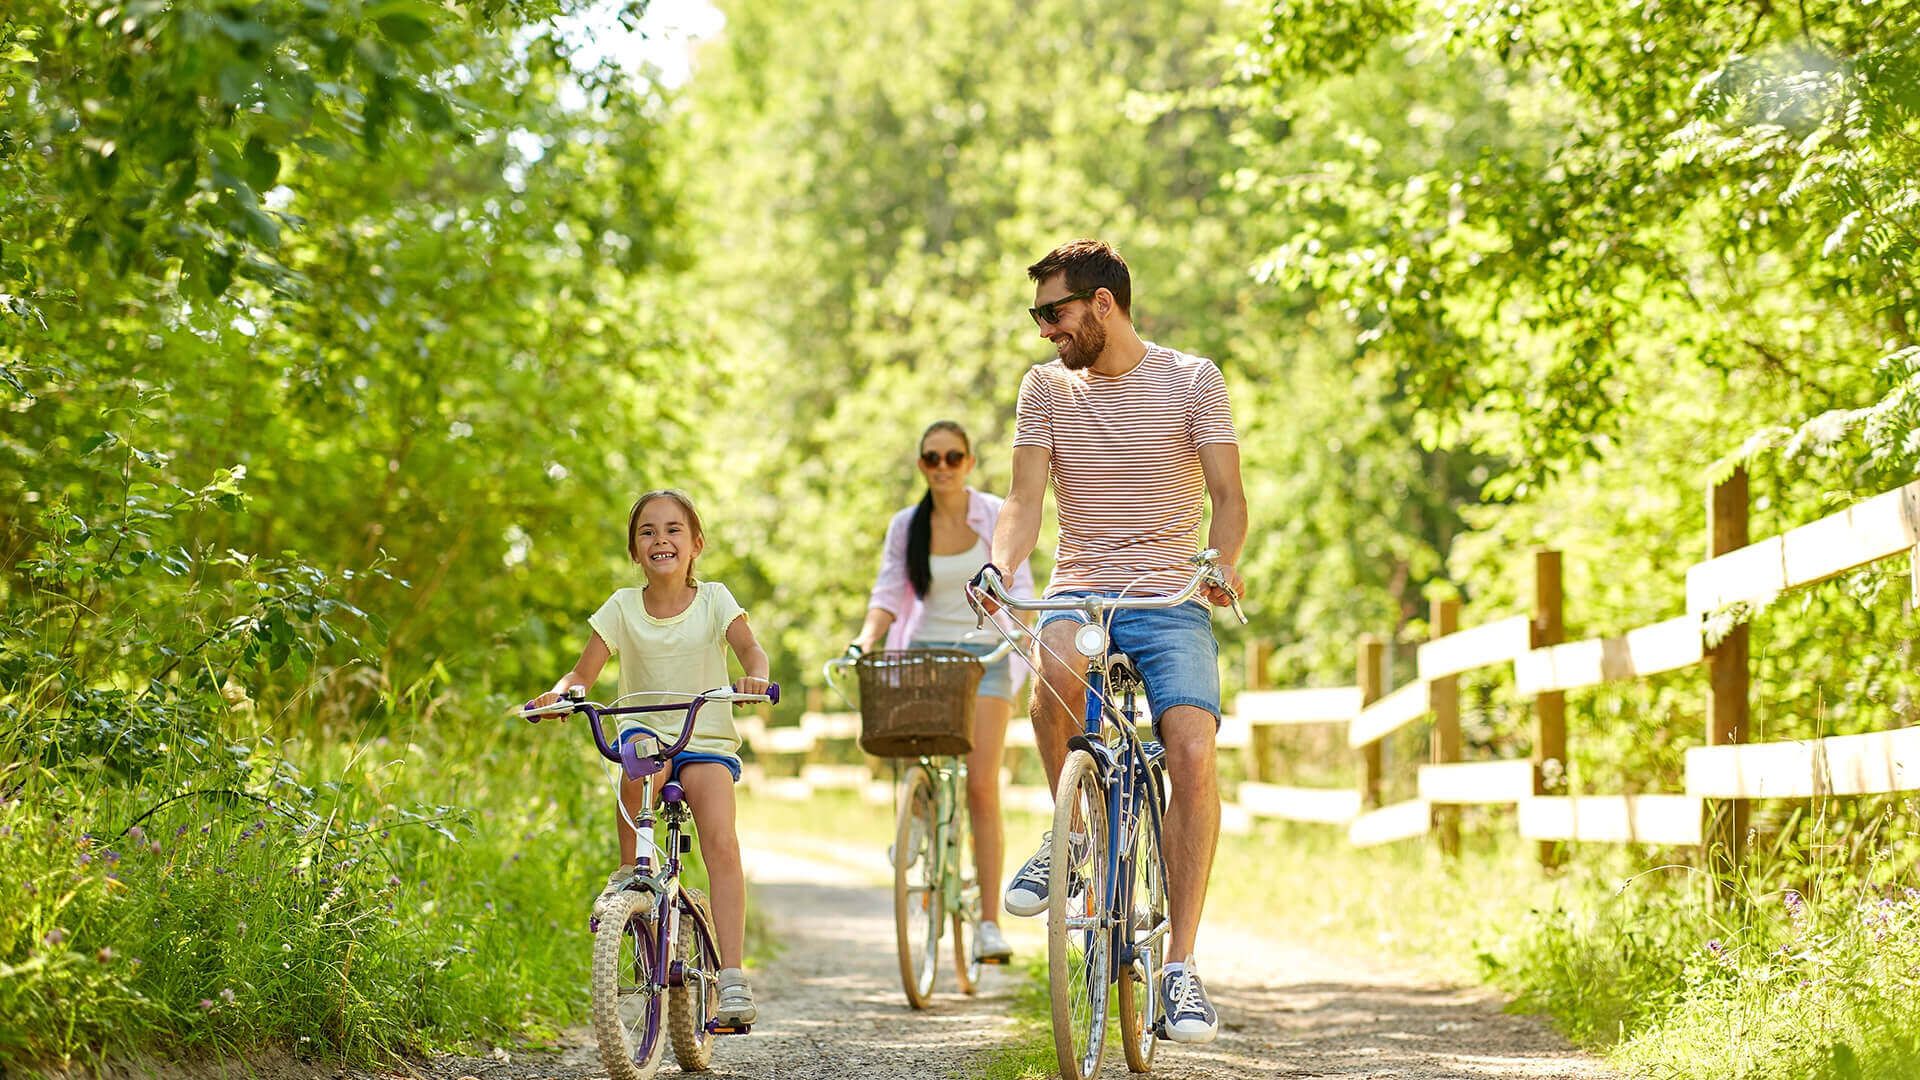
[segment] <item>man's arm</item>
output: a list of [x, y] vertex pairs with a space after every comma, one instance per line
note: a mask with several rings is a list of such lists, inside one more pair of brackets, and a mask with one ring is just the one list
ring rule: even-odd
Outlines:
[[1029, 559], [1038, 540], [1051, 455], [1046, 447], [1030, 445], [1016, 447], [1013, 452], [1011, 489], [1001, 509], [994, 532], [989, 561], [1001, 569], [1004, 578], [1010, 583], [1016, 570]]
[[[1236, 594], [1244, 594], [1244, 583], [1236, 567], [1248, 532], [1248, 509], [1241, 477], [1239, 452], [1237, 444], [1220, 442], [1203, 445], [1198, 450], [1212, 509], [1207, 546], [1218, 550], [1223, 571]], [[1213, 604], [1225, 606], [1229, 599], [1216, 588], [1208, 588], [1208, 597]]]

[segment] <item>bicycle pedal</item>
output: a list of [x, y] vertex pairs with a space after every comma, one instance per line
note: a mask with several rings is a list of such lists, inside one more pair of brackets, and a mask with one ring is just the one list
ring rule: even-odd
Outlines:
[[730, 1026], [724, 1026], [715, 1021], [710, 1021], [706, 1026], [708, 1033], [716, 1035], [742, 1035], [751, 1034], [752, 1024]]
[[1010, 964], [1010, 957], [979, 957], [978, 962], [984, 965], [993, 966], [1006, 966]]

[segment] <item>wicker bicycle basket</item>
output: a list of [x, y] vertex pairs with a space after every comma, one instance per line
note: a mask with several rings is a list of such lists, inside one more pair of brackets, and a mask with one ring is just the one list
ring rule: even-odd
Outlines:
[[985, 667], [976, 657], [958, 650], [940, 649], [883, 650], [863, 656], [857, 663], [861, 717], [860, 745], [865, 752], [880, 757], [906, 757], [963, 755], [971, 751], [973, 707], [976, 689]]

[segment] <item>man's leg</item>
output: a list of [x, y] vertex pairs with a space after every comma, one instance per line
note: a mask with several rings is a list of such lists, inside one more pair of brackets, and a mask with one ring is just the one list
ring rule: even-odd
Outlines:
[[1158, 735], [1163, 744], [1170, 791], [1162, 838], [1167, 877], [1170, 926], [1169, 953], [1159, 989], [1167, 1037], [1181, 1043], [1209, 1042], [1218, 1034], [1218, 1018], [1190, 961], [1193, 956], [1218, 838], [1219, 808], [1215, 748], [1219, 708], [1218, 649], [1207, 610], [1194, 604], [1175, 609], [1139, 611], [1114, 627], [1115, 644], [1134, 661], [1146, 683], [1149, 698], [1158, 712]]
[[1215, 745], [1216, 717], [1196, 706], [1182, 705], [1168, 709], [1160, 719], [1171, 793], [1163, 829], [1163, 849], [1167, 865], [1169, 916], [1171, 924], [1170, 958], [1179, 962], [1193, 954], [1218, 840], [1220, 816]]
[[1058, 619], [1045, 624], [1040, 631], [1041, 645], [1037, 677], [1032, 694], [1030, 711], [1035, 739], [1050, 790], [1057, 790], [1058, 779], [1067, 753], [1067, 740], [1084, 729], [1081, 718], [1086, 694], [1085, 661], [1073, 647], [1073, 635], [1080, 623], [1071, 619]]
[[[1067, 752], [1067, 740], [1082, 729], [1077, 711], [1085, 701], [1084, 663], [1071, 645], [1077, 622], [1065, 618], [1047, 622], [1040, 630], [1041, 647], [1038, 658], [1038, 673], [1031, 704], [1034, 734], [1050, 789], [1055, 791]], [[1008, 914], [1029, 917], [1046, 910], [1050, 853], [1049, 844], [1043, 839], [1038, 849], [1009, 880], [1002, 904]]]

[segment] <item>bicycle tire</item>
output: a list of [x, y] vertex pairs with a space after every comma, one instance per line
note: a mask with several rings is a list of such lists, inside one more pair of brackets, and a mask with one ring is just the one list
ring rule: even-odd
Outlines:
[[892, 857], [894, 865], [894, 904], [897, 952], [903, 989], [912, 1008], [923, 1009], [930, 1007], [938, 970], [937, 951], [944, 913], [941, 891], [942, 854], [935, 844], [936, 805], [933, 781], [924, 768], [910, 768], [900, 793]]
[[1158, 802], [1158, 783], [1138, 795], [1139, 816], [1135, 823], [1129, 871], [1132, 878], [1124, 934], [1134, 944], [1135, 956], [1117, 980], [1117, 1001], [1123, 1044], [1129, 1069], [1137, 1074], [1150, 1071], [1158, 1041], [1157, 1028], [1161, 1018], [1159, 986], [1170, 943], [1165, 871], [1158, 815], [1153, 804]]
[[972, 954], [977, 938], [977, 914], [966, 914], [956, 911], [951, 916], [954, 941], [953, 948], [957, 987], [961, 994], [972, 996], [978, 993], [985, 964]]
[[[959, 878], [959, 908], [951, 913], [953, 936], [953, 954], [957, 987], [963, 995], [976, 995], [985, 966], [974, 954], [977, 939], [981, 898], [978, 883], [969, 877], [973, 863], [964, 793], [954, 799], [953, 819], [950, 825], [952, 840], [949, 846], [948, 874]], [[955, 783], [955, 788], [963, 793], [965, 786]]]
[[[1103, 1054], [1111, 968], [1111, 929], [1103, 907], [1108, 875], [1106, 793], [1092, 755], [1078, 749], [1067, 756], [1057, 789], [1052, 838], [1048, 909], [1049, 991], [1056, 1056], [1063, 1080], [1089, 1080], [1097, 1074]], [[1077, 876], [1082, 883], [1077, 895], [1071, 886]], [[1075, 846], [1084, 845], [1076, 857]]]
[[662, 1020], [661, 979], [654, 970], [655, 922], [654, 897], [649, 893], [625, 890], [604, 896], [597, 902], [591, 989], [591, 1006], [593, 1025], [602, 1060], [610, 1080], [649, 1080], [656, 1073], [665, 1039]]
[[680, 916], [675, 953], [668, 966], [678, 965], [677, 985], [670, 985], [667, 996], [670, 1037], [675, 1059], [684, 1071], [700, 1071], [709, 1068], [715, 1036], [706, 1026], [718, 1009], [721, 963], [713, 921], [704, 897], [698, 890], [682, 889], [679, 900]]

